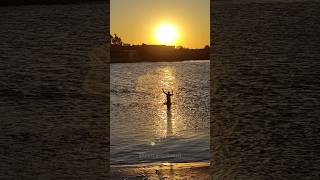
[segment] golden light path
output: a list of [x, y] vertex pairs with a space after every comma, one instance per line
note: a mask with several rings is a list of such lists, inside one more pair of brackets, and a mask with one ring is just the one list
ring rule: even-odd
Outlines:
[[[175, 107], [178, 107], [178, 102], [175, 101], [175, 94], [174, 96], [173, 94], [172, 99], [173, 104], [171, 106], [169, 110], [167, 105], [162, 105], [158, 112], [160, 123], [164, 124], [166, 128], [159, 129], [162, 133], [161, 137], [164, 138], [169, 137], [175, 134], [176, 123], [177, 117], [177, 112]], [[170, 67], [164, 67], [166, 68], [159, 69], [160, 78], [159, 85], [161, 87], [163, 87], [164, 91], [173, 91], [174, 95], [178, 87], [178, 85], [176, 81], [175, 73], [175, 69], [174, 69]], [[165, 97], [164, 99], [164, 94], [161, 94], [160, 98], [159, 99], [159, 104], [163, 104]]]
[[155, 28], [155, 39], [157, 44], [166, 45], [174, 45], [176, 44], [179, 37], [179, 33], [175, 25], [168, 23], [165, 23], [161, 24]]
[[[150, 99], [147, 100], [150, 102], [150, 111], [154, 112], [154, 116], [150, 117], [150, 121], [152, 121], [152, 132], [145, 136], [152, 137], [159, 139], [164, 139], [171, 136], [177, 136], [185, 128], [183, 118], [183, 116], [180, 111], [181, 105], [177, 97], [179, 83], [176, 77], [176, 68], [169, 66], [162, 66], [151, 71], [143, 75], [138, 78], [138, 87], [137, 87], [139, 91], [146, 91], [151, 94]], [[170, 109], [167, 109], [167, 107], [164, 103], [166, 99], [162, 89], [166, 91], [173, 91], [174, 95], [172, 97], [172, 104]], [[150, 142], [152, 146], [155, 145], [154, 142]]]

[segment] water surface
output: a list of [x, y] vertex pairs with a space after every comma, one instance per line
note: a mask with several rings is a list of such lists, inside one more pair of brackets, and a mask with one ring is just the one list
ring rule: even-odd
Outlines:
[[[0, 124], [1, 128], [0, 137], [0, 179], [107, 179], [107, 165], [108, 133], [104, 127], [108, 126], [108, 115], [107, 111], [109, 103], [107, 95], [97, 95], [84, 86], [87, 81], [91, 82], [90, 76], [98, 69], [88, 54], [94, 49], [106, 43], [108, 28], [107, 14], [109, 10], [107, 2], [100, 3], [59, 5], [40, 5], [0, 7], [1, 19], [0, 38]], [[108, 64], [99, 65], [99, 70], [104, 73], [95, 73], [96, 77], [102, 78], [108, 77]], [[103, 89], [108, 89], [108, 83], [100, 83]]]
[[[141, 63], [119, 64], [112, 64], [110, 73], [111, 75], [111, 164], [125, 164], [142, 163], [165, 162], [185, 162], [208, 161], [209, 157], [209, 61], [187, 61], [181, 62]], [[164, 105], [165, 99], [162, 88], [166, 91], [173, 91], [173, 95], [171, 109]]]

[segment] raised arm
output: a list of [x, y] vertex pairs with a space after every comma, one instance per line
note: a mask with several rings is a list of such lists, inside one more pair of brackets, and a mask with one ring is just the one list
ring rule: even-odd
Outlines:
[[163, 93], [168, 94], [163, 90], [165, 89], [162, 89]]

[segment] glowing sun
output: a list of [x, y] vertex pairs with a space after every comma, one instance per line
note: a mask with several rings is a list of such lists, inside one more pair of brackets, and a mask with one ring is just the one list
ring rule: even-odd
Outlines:
[[167, 45], [175, 45], [176, 42], [179, 36], [178, 30], [177, 29], [174, 25], [170, 24], [160, 24], [155, 30], [155, 38], [158, 44]]

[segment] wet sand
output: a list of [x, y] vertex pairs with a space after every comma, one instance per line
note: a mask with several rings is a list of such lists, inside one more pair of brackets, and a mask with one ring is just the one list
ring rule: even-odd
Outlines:
[[151, 180], [162, 180], [166, 179], [167, 180], [188, 180], [199, 179], [204, 180], [209, 179], [209, 163], [203, 162], [195, 162], [193, 163], [163, 163], [141, 164], [131, 165], [111, 166], [111, 179], [114, 180], [118, 179], [137, 180], [142, 180], [146, 179]]

